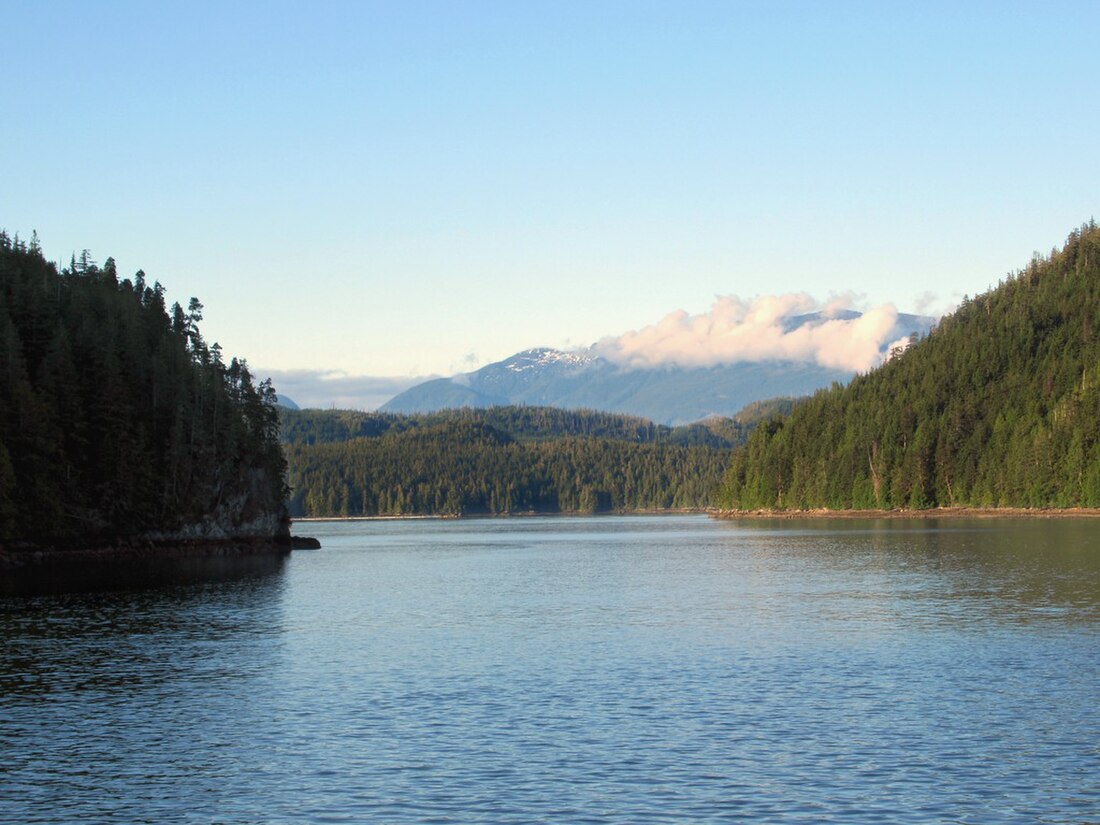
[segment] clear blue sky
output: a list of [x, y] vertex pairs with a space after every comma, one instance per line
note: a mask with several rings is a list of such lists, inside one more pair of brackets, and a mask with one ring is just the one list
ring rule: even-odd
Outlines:
[[337, 369], [356, 376], [447, 373], [536, 345], [580, 345], [653, 322], [672, 310], [705, 311], [716, 295], [851, 291], [911, 311], [927, 291], [941, 303], [984, 289], [1100, 211], [1100, 111], [1097, 86], [1100, 3], [542, 3], [0, 2], [5, 31], [0, 61], [5, 97], [0, 132], [0, 226], [27, 237], [35, 228], [54, 259], [88, 246], [99, 261], [112, 254], [126, 275], [141, 267], [182, 303], [195, 294], [207, 304], [205, 335], [261, 369]]

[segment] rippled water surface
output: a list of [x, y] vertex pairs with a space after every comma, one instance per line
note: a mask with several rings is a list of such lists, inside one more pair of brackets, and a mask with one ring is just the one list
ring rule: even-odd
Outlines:
[[341, 822], [524, 823], [787, 822], [1100, 822], [1100, 521], [730, 522], [678, 517], [361, 522], [308, 525], [325, 548], [278, 560], [178, 564], [46, 592], [36, 585], [7, 582], [0, 594], [0, 822]]

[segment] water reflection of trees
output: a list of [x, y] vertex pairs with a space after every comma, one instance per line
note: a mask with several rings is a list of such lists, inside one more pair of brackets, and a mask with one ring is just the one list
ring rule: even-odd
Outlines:
[[[757, 540], [769, 536], [778, 538], [784, 550], [781, 565], [815, 569], [822, 575], [838, 577], [837, 585], [858, 594], [883, 601], [878, 609], [915, 619], [962, 621], [986, 618], [1019, 622], [1059, 621], [1064, 622], [1094, 621], [1100, 617], [1100, 522], [1089, 519], [998, 518], [990, 519], [767, 520], [737, 522], [737, 528]], [[776, 551], [770, 540], [763, 543], [770, 555]]]
[[[240, 730], [259, 730], [272, 714], [263, 700], [276, 694], [270, 683], [280, 663], [286, 560], [280, 556], [241, 559], [194, 559], [99, 570], [77, 590], [71, 582], [51, 591], [44, 586], [31, 593], [0, 595], [0, 716], [4, 721], [0, 783], [10, 791], [0, 802], [0, 821], [14, 810], [25, 821], [86, 821], [90, 818], [105, 821], [157, 821], [158, 815], [134, 817], [134, 810], [157, 811], [170, 799], [199, 807], [221, 799], [222, 786], [243, 757]], [[205, 821], [226, 821], [209, 810], [196, 815]], [[5, 739], [19, 746], [3, 749]]]
[[1023, 621], [1057, 618], [1070, 621], [1095, 619], [1100, 613], [1100, 555], [1097, 551], [1100, 524], [1090, 520], [1005, 519], [992, 522], [987, 520], [958, 524], [951, 520], [935, 520], [914, 530], [912, 525], [875, 529], [873, 546], [887, 565], [891, 556], [906, 563], [911, 570], [933, 573], [939, 580], [935, 596], [946, 604], [962, 601], [971, 604], [970, 611]]
[[6, 580], [0, 594], [0, 694], [50, 692], [67, 689], [109, 691], [131, 684], [147, 685], [175, 678], [188, 670], [216, 667], [208, 655], [220, 640], [265, 638], [279, 629], [285, 557], [268, 556], [167, 559], [136, 564], [100, 564], [39, 573]]

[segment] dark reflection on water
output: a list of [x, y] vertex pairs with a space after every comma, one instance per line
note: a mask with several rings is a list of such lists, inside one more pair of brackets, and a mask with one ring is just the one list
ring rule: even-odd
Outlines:
[[865, 594], [873, 599], [888, 594], [906, 605], [907, 611], [917, 607], [921, 616], [942, 616], [946, 621], [964, 614], [975, 617], [988, 613], [1002, 620], [1026, 622], [1052, 616], [1060, 621], [1093, 623], [1100, 617], [1100, 521], [1087, 519], [1048, 520], [1023, 518], [990, 520], [985, 519], [877, 520], [828, 523], [812, 521], [778, 521], [739, 523], [740, 530], [760, 531], [766, 549], [779, 536], [785, 536], [789, 550], [798, 561], [824, 565], [856, 584], [863, 575], [873, 582], [886, 581], [890, 586], [885, 592], [876, 587]]
[[209, 582], [220, 582], [277, 575], [282, 571], [287, 557], [280, 554], [255, 554], [242, 556], [181, 557], [160, 559], [84, 561], [65, 563], [58, 561], [38, 567], [31, 566], [13, 571], [0, 570], [0, 595], [16, 596], [49, 595], [129, 590], [136, 591]]
[[102, 570], [78, 569], [51, 584], [47, 574], [14, 577], [0, 606], [0, 822], [151, 822], [177, 820], [189, 810], [192, 798], [210, 797], [220, 777], [236, 770], [233, 750], [244, 744], [227, 730], [246, 724], [255, 713], [256, 684], [267, 678], [279, 648], [284, 559], [276, 557], [216, 558], [146, 562], [131, 568], [110, 563]]
[[1090, 822], [1100, 809], [1100, 635], [1100, 522], [716, 522], [696, 517], [350, 523], [310, 525], [326, 548], [265, 567], [234, 567], [87, 592], [0, 595], [0, 822], [593, 822]]

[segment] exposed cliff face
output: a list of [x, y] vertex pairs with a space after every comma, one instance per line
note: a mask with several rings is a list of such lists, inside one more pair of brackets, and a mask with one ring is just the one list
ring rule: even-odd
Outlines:
[[284, 511], [277, 513], [269, 513], [248, 521], [230, 518], [225, 514], [215, 514], [201, 522], [188, 524], [178, 530], [152, 532], [138, 538], [160, 543], [179, 541], [189, 542], [206, 541], [268, 541], [279, 543], [289, 540], [289, 519]]
[[155, 542], [236, 541], [270, 541], [276, 543], [289, 543], [289, 520], [281, 492], [281, 479], [274, 480], [264, 467], [253, 467], [247, 472], [244, 485], [234, 485], [231, 491], [221, 491], [217, 500], [201, 520], [189, 522], [173, 530], [148, 531], [143, 536]]
[[142, 562], [164, 559], [230, 557], [289, 553], [291, 549], [290, 522], [285, 506], [276, 492], [281, 490], [281, 479], [274, 480], [266, 469], [259, 467], [247, 472], [247, 485], [234, 487], [201, 520], [188, 522], [173, 529], [151, 530], [132, 535], [117, 535], [106, 531], [75, 537], [0, 542], [0, 571], [8, 570], [66, 568], [74, 564], [106, 562]]
[[132, 535], [112, 534], [108, 529], [78, 536], [0, 541], [0, 571], [64, 565], [77, 562], [116, 561], [141, 561], [164, 558], [225, 557], [288, 553], [291, 548], [290, 522], [285, 505], [275, 491], [281, 489], [281, 478], [276, 482], [264, 468], [254, 468], [247, 473], [248, 485], [224, 496], [201, 521], [191, 521], [173, 529], [151, 530]]

